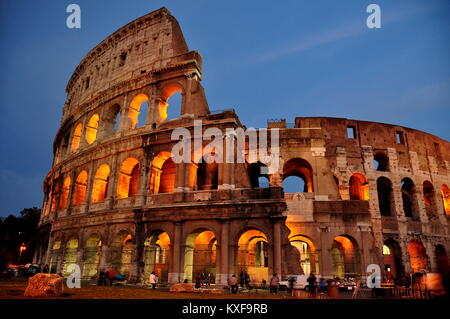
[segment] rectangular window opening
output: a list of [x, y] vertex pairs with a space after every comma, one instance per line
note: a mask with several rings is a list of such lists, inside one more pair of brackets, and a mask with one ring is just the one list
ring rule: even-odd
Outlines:
[[350, 139], [356, 139], [356, 127], [354, 126], [347, 126], [347, 137]]
[[399, 131], [397, 131], [396, 134], [396, 140], [397, 144], [405, 144], [404, 136], [403, 132]]

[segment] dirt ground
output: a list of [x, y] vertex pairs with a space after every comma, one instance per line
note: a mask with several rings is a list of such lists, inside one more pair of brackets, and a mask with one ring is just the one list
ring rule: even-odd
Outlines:
[[[293, 299], [285, 292], [281, 292], [276, 295], [272, 295], [259, 289], [256, 293], [243, 292], [233, 295], [228, 293], [224, 294], [198, 293], [178, 293], [170, 292], [165, 288], [160, 288], [153, 290], [146, 288], [120, 287], [111, 287], [88, 285], [82, 285], [80, 289], [75, 288], [70, 289], [65, 286], [63, 295], [59, 297], [49, 297], [45, 299]], [[27, 285], [27, 280], [2, 280], [0, 282], [0, 299], [39, 299], [35, 297], [24, 297], [23, 294]]]

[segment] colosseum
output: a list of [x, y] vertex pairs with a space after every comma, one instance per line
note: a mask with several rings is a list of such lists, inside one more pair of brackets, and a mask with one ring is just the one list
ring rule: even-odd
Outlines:
[[[213, 127], [221, 130], [245, 128], [234, 110], [211, 112], [201, 83], [202, 75], [202, 58], [198, 52], [189, 50], [177, 21], [165, 7], [135, 20], [114, 32], [88, 53], [74, 71], [66, 87], [67, 95], [60, 126], [53, 143], [54, 160], [43, 185], [45, 195], [39, 227], [40, 241], [34, 257], [34, 263], [50, 266], [50, 271], [67, 275], [67, 265], [75, 263], [80, 266], [83, 280], [95, 278], [100, 270], [113, 269], [134, 283], [145, 283], [154, 270], [163, 283], [191, 282], [200, 273], [210, 273], [216, 286], [225, 285], [229, 276], [247, 271], [253, 281], [260, 282], [274, 273], [283, 276], [313, 272], [327, 278], [365, 277], [368, 264], [379, 264], [384, 274], [389, 272], [396, 277], [419, 271], [446, 271], [450, 246], [450, 145], [447, 141], [421, 131], [400, 126], [341, 118], [313, 117], [297, 117], [292, 125], [283, 119], [268, 121], [266, 131], [279, 133], [279, 168], [275, 171], [267, 171], [263, 162], [250, 160], [251, 149], [246, 142], [245, 162], [223, 163], [206, 160], [214, 154], [214, 149], [206, 148], [207, 142], [194, 135], [189, 142], [195, 155], [187, 162], [174, 162], [172, 131], [178, 127], [193, 133], [195, 120], [202, 120], [202, 131]], [[181, 95], [181, 102], [174, 117], [168, 116], [172, 96]], [[283, 186], [288, 182], [295, 187], [294, 192], [285, 192]]]

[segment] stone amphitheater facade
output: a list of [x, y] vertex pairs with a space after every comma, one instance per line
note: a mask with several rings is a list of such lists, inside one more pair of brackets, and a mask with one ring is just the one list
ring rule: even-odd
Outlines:
[[[211, 113], [202, 86], [202, 62], [199, 52], [189, 50], [177, 21], [166, 8], [162, 8], [133, 21], [113, 33], [88, 53], [75, 70], [67, 85], [67, 95], [60, 127], [54, 141], [54, 162], [44, 182], [45, 195], [39, 228], [40, 238], [33, 262], [50, 266], [51, 271], [67, 275], [67, 265], [77, 263], [84, 279], [95, 278], [100, 270], [112, 269], [125, 275], [130, 282], [146, 282], [151, 271], [157, 272], [162, 282], [174, 283], [193, 280], [201, 272], [210, 273], [215, 284], [224, 285], [230, 275], [247, 271], [256, 284], [274, 273], [282, 275], [314, 272], [325, 277], [365, 277], [368, 264], [379, 264], [384, 273], [396, 276], [423, 269], [431, 271], [447, 271], [447, 253], [449, 249], [450, 185], [450, 143], [425, 132], [399, 126], [340, 118], [312, 117], [297, 117], [292, 125], [280, 120], [268, 121], [268, 132], [279, 131], [280, 166], [277, 171], [264, 175], [261, 162], [229, 163], [207, 163], [201, 160], [176, 163], [171, 158], [172, 147], [179, 141], [171, 140], [172, 129], [182, 127], [192, 132], [195, 120], [202, 120], [203, 128], [216, 127], [223, 131], [243, 127], [234, 109]], [[167, 119], [170, 96], [181, 92], [180, 114], [173, 119]], [[283, 184], [288, 178], [297, 180], [299, 186], [296, 193], [283, 192]], [[205, 140], [192, 152], [204, 154]]]

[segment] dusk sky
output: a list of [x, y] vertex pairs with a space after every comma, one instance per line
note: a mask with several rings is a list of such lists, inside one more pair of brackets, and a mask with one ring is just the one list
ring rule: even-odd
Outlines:
[[[396, 124], [422, 130], [450, 141], [450, 1], [377, 0], [323, 1], [285, 0], [281, 1], [181, 0], [164, 1], [142, 0], [113, 1], [109, 0], [29, 0], [0, 0], [1, 73], [0, 102], [2, 113], [0, 120], [1, 151], [0, 164], [0, 217], [18, 213], [24, 208], [43, 205], [42, 183], [52, 164], [52, 144], [60, 123], [67, 81], [82, 58], [107, 36], [134, 19], [165, 6], [179, 22], [190, 50], [198, 50], [203, 58], [203, 83], [211, 110], [234, 108], [247, 127], [266, 127], [267, 119], [284, 118], [293, 124], [295, 116], [321, 116], [340, 117]], [[71, 2], [81, 6], [81, 29], [69, 29], [66, 25], [66, 8]], [[381, 6], [381, 29], [368, 29], [366, 8], [371, 2]]]

